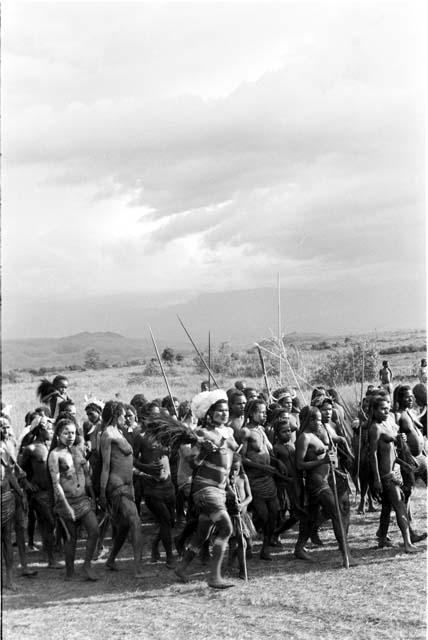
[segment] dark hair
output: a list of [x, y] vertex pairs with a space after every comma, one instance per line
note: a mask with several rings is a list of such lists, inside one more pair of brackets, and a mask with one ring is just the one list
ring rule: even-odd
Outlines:
[[244, 424], [246, 424], [252, 417], [258, 405], [263, 405], [267, 407], [266, 402], [263, 400], [257, 398], [249, 401], [246, 405], [244, 413]]
[[128, 411], [132, 412], [135, 417], [137, 417], [137, 412], [134, 406], [130, 404], [125, 404], [123, 405], [125, 412]]
[[407, 392], [413, 393], [412, 392], [410, 385], [399, 385], [394, 389], [393, 396], [394, 404], [398, 405], [399, 408]]
[[190, 401], [186, 400], [180, 403], [178, 409], [178, 418], [179, 420], [183, 420], [188, 418], [192, 416], [192, 412], [191, 405]]
[[239, 397], [242, 397], [246, 399], [245, 393], [243, 391], [236, 389], [231, 389], [229, 394], [227, 392], [229, 404], [233, 404], [234, 400]]
[[120, 402], [115, 400], [111, 400], [106, 402], [101, 415], [104, 427], [108, 426], [118, 419], [122, 415], [124, 411], [124, 405]]
[[[58, 446], [58, 442], [59, 436], [62, 432], [66, 426], [71, 425], [76, 428], [76, 439], [77, 437], [77, 425], [75, 421], [73, 415], [69, 417], [63, 417], [57, 420], [55, 424], [55, 429], [52, 440], [50, 450], [51, 451]], [[76, 440], [75, 441], [73, 444], [75, 444]]]
[[209, 420], [212, 420], [213, 413], [218, 410], [219, 405], [224, 404], [228, 405], [228, 403], [226, 399], [218, 399], [214, 404], [210, 406], [207, 412], [202, 421], [202, 426], [206, 426]]
[[419, 383], [414, 386], [412, 391], [418, 405], [423, 406], [427, 405], [427, 387], [425, 383]]
[[77, 423], [76, 416], [71, 413], [68, 411], [60, 411], [56, 418], [55, 422], [55, 426], [62, 420], [68, 420], [68, 421], [73, 423], [76, 428], [76, 430], [79, 425]]
[[73, 406], [75, 406], [75, 403], [71, 400], [62, 400], [58, 406], [60, 414], [62, 412], [67, 412], [67, 408]]
[[68, 379], [66, 376], [62, 375], [58, 375], [56, 376], [55, 376], [52, 382], [52, 385], [57, 389], [60, 385], [64, 381], [68, 383]]
[[300, 432], [304, 431], [308, 427], [310, 423], [311, 418], [318, 413], [320, 413], [319, 408], [315, 406], [311, 406], [306, 405], [302, 409], [300, 413], [300, 424], [301, 422]]
[[100, 414], [101, 416], [102, 411], [102, 407], [98, 404], [94, 402], [92, 402], [85, 406], [85, 411], [86, 413], [91, 412], [95, 412]]

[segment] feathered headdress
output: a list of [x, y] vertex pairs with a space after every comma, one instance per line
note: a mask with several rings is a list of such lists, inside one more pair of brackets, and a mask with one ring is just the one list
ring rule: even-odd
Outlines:
[[215, 404], [220, 401], [228, 402], [227, 393], [221, 389], [217, 389], [212, 391], [207, 391], [201, 392], [194, 397], [191, 402], [191, 407], [194, 414], [198, 420], [202, 420], [206, 415], [211, 406]]
[[42, 378], [40, 383], [37, 388], [36, 394], [40, 401], [44, 403], [48, 402], [52, 395], [57, 391], [51, 381], [46, 378]]

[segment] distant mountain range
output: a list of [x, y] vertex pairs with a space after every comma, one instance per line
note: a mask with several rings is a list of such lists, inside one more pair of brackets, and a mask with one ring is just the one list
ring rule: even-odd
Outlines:
[[[3, 370], [47, 366], [82, 365], [88, 349], [95, 349], [103, 359], [110, 363], [121, 362], [150, 357], [154, 354], [148, 328], [150, 324], [160, 349], [169, 346], [184, 353], [190, 352], [192, 348], [186, 335], [177, 318], [178, 314], [201, 349], [206, 351], [209, 331], [213, 348], [224, 342], [230, 342], [234, 348], [246, 347], [277, 334], [277, 293], [272, 288], [205, 294], [160, 308], [145, 307], [144, 299], [126, 294], [101, 298], [80, 304], [74, 300], [51, 306], [47, 316], [45, 304], [33, 305], [29, 314], [34, 333], [49, 332], [54, 318], [56, 325], [63, 326], [72, 318], [74, 326], [83, 326], [89, 330], [60, 338], [35, 338], [4, 340], [2, 347]], [[282, 303], [283, 332], [295, 342], [315, 342], [325, 339], [334, 340], [334, 336], [321, 330], [340, 301], [345, 309], [348, 300], [351, 305], [352, 292], [344, 292], [341, 301], [323, 292], [311, 291], [285, 292], [281, 293]], [[345, 321], [343, 315], [343, 331], [339, 335], [343, 336], [358, 332]], [[321, 327], [319, 332], [313, 331], [314, 327]]]

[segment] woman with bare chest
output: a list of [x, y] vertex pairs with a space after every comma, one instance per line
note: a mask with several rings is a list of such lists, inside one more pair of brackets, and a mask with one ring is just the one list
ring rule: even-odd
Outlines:
[[75, 446], [76, 434], [76, 426], [70, 419], [63, 419], [58, 422], [53, 438], [50, 452], [48, 458], [48, 467], [53, 487], [54, 501], [54, 510], [63, 528], [66, 539], [64, 545], [66, 569], [66, 580], [72, 580], [74, 576], [74, 564], [76, 548], [78, 526], [81, 521], [87, 532], [87, 539], [84, 563], [82, 568], [85, 579], [93, 581], [98, 579], [93, 571], [91, 563], [94, 553], [98, 535], [98, 525], [94, 510], [95, 498], [90, 477], [88, 464], [80, 448]]

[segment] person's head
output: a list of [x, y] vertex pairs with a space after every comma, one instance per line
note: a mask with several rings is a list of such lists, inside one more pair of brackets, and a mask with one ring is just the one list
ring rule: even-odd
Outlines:
[[413, 394], [417, 403], [420, 407], [425, 407], [427, 404], [427, 387], [425, 383], [417, 383], [413, 388]]
[[339, 395], [336, 389], [335, 388], [331, 388], [327, 390], [327, 395], [332, 399], [334, 403], [339, 404]]
[[395, 399], [398, 405], [398, 408], [403, 410], [412, 407], [414, 403], [414, 399], [410, 385], [400, 385], [396, 388], [395, 395]]
[[419, 366], [423, 367], [427, 367], [427, 361], [424, 357], [422, 360], [421, 358], [421, 365]]
[[59, 412], [62, 413], [68, 413], [75, 416], [77, 415], [77, 412], [76, 407], [73, 401], [69, 400], [63, 400], [59, 405]]
[[124, 405], [120, 402], [113, 400], [109, 400], [111, 401], [106, 402], [102, 412], [102, 419], [104, 427], [110, 426], [110, 425], [114, 426], [123, 427], [125, 420], [125, 412]]
[[267, 408], [265, 402], [258, 399], [254, 399], [249, 401], [245, 409], [245, 422], [249, 422], [253, 424], [260, 425], [264, 425], [266, 421], [267, 413]]
[[210, 390], [210, 386], [209, 381], [202, 381], [200, 386], [201, 390], [201, 392], [205, 391], [209, 391]]
[[125, 423], [128, 428], [133, 427], [136, 425], [137, 415], [136, 409], [130, 404], [126, 404], [124, 405], [125, 415]]
[[291, 413], [293, 407], [291, 394], [287, 392], [284, 392], [278, 399], [278, 404], [286, 410], [287, 412]]
[[66, 393], [68, 386], [68, 378], [62, 375], [58, 375], [53, 379], [52, 383], [53, 387], [62, 395]]
[[214, 389], [216, 390], [201, 392], [193, 397], [191, 403], [191, 409], [196, 419], [204, 426], [209, 428], [224, 425], [227, 423], [229, 416], [229, 411], [227, 395], [225, 391], [221, 389]]
[[167, 409], [167, 410], [170, 415], [175, 416], [178, 411], [179, 402], [177, 397], [172, 397], [172, 398], [168, 395], [163, 398], [161, 403], [161, 407]]
[[304, 406], [300, 414], [301, 424], [301, 430], [308, 430], [314, 432], [318, 430], [322, 423], [321, 411], [315, 406]]
[[246, 382], [244, 381], [236, 381], [234, 384], [235, 388], [240, 391], [244, 391], [246, 388]]
[[257, 399], [258, 398], [258, 394], [257, 390], [253, 388], [248, 387], [244, 389], [244, 393], [247, 401], [248, 402], [251, 400]]
[[379, 423], [384, 421], [388, 417], [390, 410], [390, 404], [389, 400], [382, 396], [378, 395], [372, 397], [370, 403], [370, 409], [374, 420]]
[[373, 384], [369, 384], [367, 387], [365, 396], [368, 396], [372, 394], [375, 389], [375, 386]]
[[41, 416], [39, 424], [33, 429], [33, 434], [34, 432], [35, 439], [41, 440], [46, 443], [50, 442], [53, 438], [54, 430], [53, 424], [51, 419], [50, 419], [45, 416]]
[[245, 411], [245, 407], [247, 402], [245, 395], [242, 391], [235, 390], [229, 397], [229, 407], [230, 413], [232, 417], [239, 417], [243, 416]]
[[238, 475], [242, 470], [242, 458], [240, 454], [234, 452], [233, 456], [231, 470], [230, 474], [231, 476]]
[[161, 411], [159, 403], [158, 403], [154, 401], [153, 402], [149, 402], [145, 407], [144, 416], [145, 418], [150, 419], [154, 418], [160, 415]]
[[147, 401], [144, 394], [140, 393], [134, 395], [130, 402], [131, 405], [136, 409], [137, 413], [137, 417], [140, 422], [144, 419], [145, 408], [147, 404]]
[[91, 424], [95, 424], [100, 420], [102, 412], [102, 407], [95, 403], [89, 403], [85, 408], [85, 410], [88, 420]]
[[288, 419], [288, 421], [283, 423], [278, 424], [276, 431], [276, 438], [279, 442], [284, 443], [288, 443], [291, 439], [292, 435], [292, 431], [291, 426]]
[[67, 418], [63, 418], [56, 423], [55, 429], [52, 440], [51, 449], [60, 446], [70, 447], [75, 444], [76, 436], [76, 427], [75, 423], [71, 420]]
[[318, 407], [320, 410], [322, 418], [322, 422], [325, 424], [329, 423], [331, 421], [333, 413], [333, 404], [331, 399], [326, 397]]
[[1, 416], [0, 419], [0, 434], [1, 440], [5, 440], [10, 436], [11, 432], [11, 426], [10, 422], [5, 416]]
[[210, 407], [207, 413], [207, 417], [208, 421], [216, 426], [224, 425], [228, 422], [229, 414], [229, 409], [228, 404], [226, 400], [219, 400]]
[[389, 361], [387, 360], [383, 360], [382, 363], [382, 365], [384, 368], [389, 366]]
[[327, 395], [326, 390], [327, 389], [323, 386], [318, 386], [314, 388], [311, 395], [311, 404], [313, 404], [313, 401], [318, 397]]
[[191, 420], [193, 416], [191, 405], [190, 401], [186, 400], [184, 400], [179, 404], [178, 411], [178, 418], [180, 421], [184, 421]]

